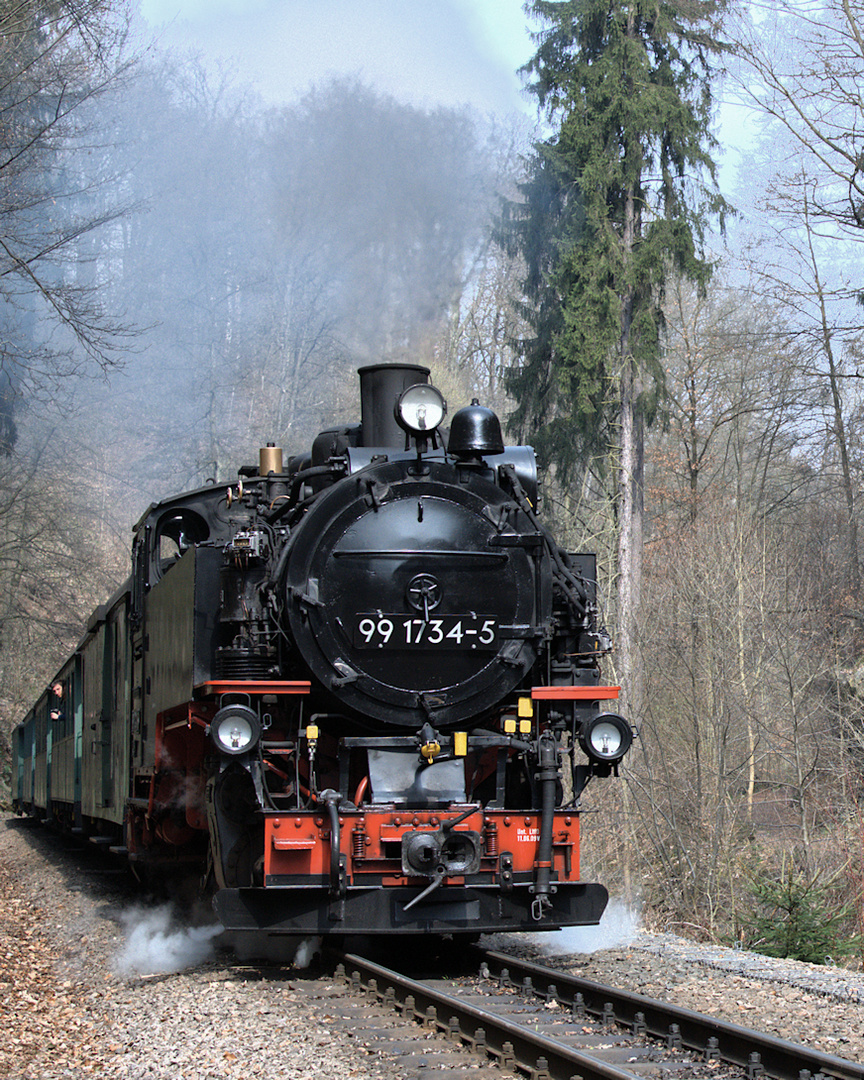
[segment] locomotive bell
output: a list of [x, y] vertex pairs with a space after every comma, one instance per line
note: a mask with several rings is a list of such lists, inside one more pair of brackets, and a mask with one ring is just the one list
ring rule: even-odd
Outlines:
[[456, 412], [452, 419], [447, 452], [460, 459], [470, 459], [490, 455], [500, 454], [504, 452], [504, 446], [500, 422], [497, 416], [492, 410], [480, 405], [475, 397], [470, 405]]

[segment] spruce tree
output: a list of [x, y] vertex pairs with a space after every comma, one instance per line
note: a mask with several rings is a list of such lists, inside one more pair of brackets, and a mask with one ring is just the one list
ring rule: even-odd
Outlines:
[[726, 0], [529, 0], [525, 9], [545, 26], [534, 35], [538, 51], [523, 70], [552, 133], [535, 145], [521, 202], [507, 206], [503, 234], [508, 248], [525, 259], [522, 311], [533, 333], [516, 345], [521, 362], [511, 373], [510, 389], [517, 403], [512, 429], [533, 441], [543, 462], [554, 465], [565, 484], [587, 458], [600, 458], [613, 475], [618, 542], [619, 607], [617, 631], [620, 676], [629, 692], [629, 707], [638, 711], [641, 694], [635, 677], [634, 646], [641, 573], [644, 429], [664, 392], [661, 349], [663, 288], [671, 274], [681, 274], [704, 288], [712, 268], [702, 249], [707, 222], [724, 213], [725, 205], [716, 188], [709, 124], [712, 110], [711, 63], [723, 48], [717, 37]]

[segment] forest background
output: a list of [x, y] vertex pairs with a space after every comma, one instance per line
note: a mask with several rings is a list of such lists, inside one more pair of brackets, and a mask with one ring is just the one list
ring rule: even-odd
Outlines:
[[[323, 428], [358, 416], [356, 367], [385, 360], [426, 364], [452, 404], [478, 398], [507, 418], [519, 404], [510, 397], [531, 325], [524, 256], [499, 244], [502, 207], [519, 205], [545, 121], [404, 103], [355, 78], [323, 81], [284, 107], [267, 106], [247, 87], [188, 56], [139, 45], [133, 11], [117, 0], [0, 0], [0, 753], [6, 762], [11, 730], [79, 638], [83, 621], [127, 573], [131, 525], [152, 501], [204, 483], [229, 483], [268, 440], [298, 452]], [[864, 288], [857, 259], [863, 226], [864, 2], [777, 2], [728, 16], [717, 33], [730, 46], [717, 64], [715, 92], [749, 106], [752, 128], [745, 200], [705, 245], [714, 272], [701, 286], [670, 272], [664, 286], [660, 388], [644, 443], [644, 568], [635, 639], [641, 676], [640, 736], [618, 783], [598, 784], [586, 792], [584, 871], [641, 908], [650, 924], [719, 940], [753, 941], [766, 882], [785, 882], [790, 903], [840, 914], [833, 943], [841, 952], [861, 925], [864, 848], [861, 771], [864, 760], [864, 616], [857, 521], [864, 474]], [[543, 511], [564, 547], [599, 552], [605, 624], [617, 634], [618, 527], [610, 444], [596, 446], [564, 475], [552, 454], [545, 462]], [[614, 653], [604, 675], [619, 678]]]

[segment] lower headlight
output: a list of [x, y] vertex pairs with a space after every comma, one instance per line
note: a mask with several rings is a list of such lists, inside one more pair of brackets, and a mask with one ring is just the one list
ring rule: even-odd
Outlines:
[[594, 717], [584, 723], [579, 738], [580, 745], [586, 754], [596, 762], [611, 763], [619, 761], [627, 752], [632, 744], [633, 734], [630, 726], [624, 718], [616, 714], [604, 713]]
[[257, 713], [245, 705], [229, 705], [217, 712], [211, 723], [210, 730], [211, 736], [217, 748], [223, 753], [237, 755], [248, 753], [254, 749], [260, 737], [261, 728]]

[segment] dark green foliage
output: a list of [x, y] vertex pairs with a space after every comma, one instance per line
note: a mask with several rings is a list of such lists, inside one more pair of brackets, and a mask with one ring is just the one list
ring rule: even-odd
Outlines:
[[820, 875], [809, 877], [802, 872], [785, 866], [779, 871], [761, 869], [751, 880], [749, 888], [755, 904], [742, 920], [743, 941], [748, 948], [768, 956], [790, 958], [816, 964], [823, 964], [830, 959], [838, 960], [861, 949], [861, 937], [854, 932], [855, 922], [854, 905], [838, 903], [835, 891], [821, 881]]
[[534, 445], [569, 470], [581, 455], [606, 447], [614, 421], [622, 363], [635, 363], [643, 388], [638, 408], [649, 420], [663, 389], [660, 343], [664, 282], [675, 271], [704, 286], [712, 269], [702, 250], [706, 222], [726, 209], [714, 186], [714, 167], [711, 159], [709, 59], [723, 49], [715, 35], [724, 0], [638, 0], [628, 3], [618, 0], [531, 0], [526, 9], [546, 25], [536, 36], [538, 51], [523, 70], [554, 134], [536, 145], [520, 202], [505, 206], [501, 242], [525, 259], [522, 311], [534, 333], [517, 344], [521, 363], [512, 373], [510, 389], [519, 406], [511, 424], [517, 433], [538, 432]]

